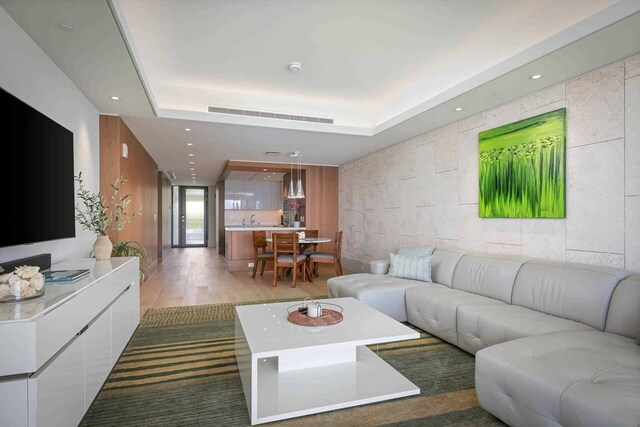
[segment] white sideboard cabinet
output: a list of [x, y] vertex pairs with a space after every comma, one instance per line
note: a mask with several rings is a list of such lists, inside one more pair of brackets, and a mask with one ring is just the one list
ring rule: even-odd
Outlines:
[[139, 260], [135, 258], [114, 258], [107, 261], [96, 261], [92, 259], [69, 260], [53, 266], [53, 270], [78, 269], [91, 269], [90, 275], [73, 283], [45, 284], [45, 296], [28, 302], [0, 304], [0, 427], [39, 427], [76, 426], [85, 414], [139, 324]]

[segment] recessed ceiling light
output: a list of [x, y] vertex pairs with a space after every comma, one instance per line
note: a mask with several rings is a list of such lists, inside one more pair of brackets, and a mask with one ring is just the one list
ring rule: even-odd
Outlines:
[[288, 67], [289, 71], [293, 72], [297, 72], [301, 70], [302, 66], [303, 65], [299, 62], [296, 61], [292, 62], [288, 65]]
[[265, 168], [265, 169], [262, 170], [265, 172], [267, 172], [269, 170]]
[[193, 146], [193, 143], [187, 143], [188, 146]]
[[195, 155], [193, 153], [189, 153], [188, 156], [192, 157]]
[[453, 109], [455, 110], [454, 111], [458, 112], [463, 110], [463, 108], [461, 107], [457, 107]]
[[194, 171], [196, 169], [194, 168], [190, 168], [190, 170]]
[[195, 162], [194, 161], [190, 161], [189, 164], [195, 164]]
[[75, 29], [69, 24], [63, 23], [59, 23], [61, 24], [58, 24], [59, 29], [60, 29], [66, 32], [71, 32]]
[[534, 80], [539, 79], [543, 77], [544, 76], [540, 74], [537, 74], [530, 76], [530, 79]]
[[120, 97], [116, 96], [112, 96], [109, 98], [115, 101], [119, 101], [120, 99]]

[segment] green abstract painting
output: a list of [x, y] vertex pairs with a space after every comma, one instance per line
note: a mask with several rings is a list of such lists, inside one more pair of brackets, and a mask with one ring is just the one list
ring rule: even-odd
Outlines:
[[484, 218], [565, 218], [565, 155], [566, 111], [564, 108], [479, 133], [479, 215]]

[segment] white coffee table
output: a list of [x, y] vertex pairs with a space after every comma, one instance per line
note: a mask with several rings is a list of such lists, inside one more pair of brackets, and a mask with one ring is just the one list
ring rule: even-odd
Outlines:
[[419, 394], [419, 388], [370, 350], [367, 345], [400, 341], [419, 338], [418, 332], [352, 298], [321, 300], [343, 306], [344, 321], [336, 325], [321, 327], [306, 327], [293, 324], [287, 321], [287, 308], [296, 303], [289, 302], [236, 307], [235, 342], [236, 357], [249, 413], [253, 425]]

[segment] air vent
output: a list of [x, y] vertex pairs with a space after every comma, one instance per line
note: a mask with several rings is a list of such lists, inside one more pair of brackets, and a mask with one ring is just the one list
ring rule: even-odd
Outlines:
[[166, 176], [170, 179], [176, 180], [176, 176], [174, 172], [170, 171], [165, 171]]
[[278, 156], [282, 154], [281, 152], [277, 151], [268, 151], [264, 153], [267, 156]]
[[294, 121], [311, 122], [315, 123], [330, 124], [334, 123], [334, 119], [308, 116], [278, 113], [250, 110], [246, 110], [233, 108], [210, 106], [208, 108], [208, 112], [215, 113], [233, 115], [246, 116]]

